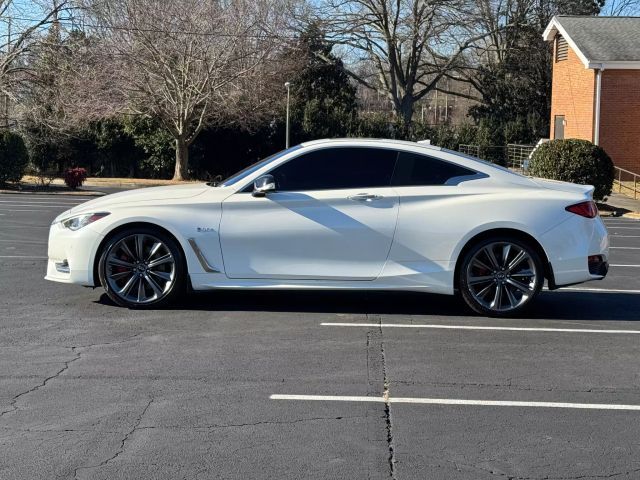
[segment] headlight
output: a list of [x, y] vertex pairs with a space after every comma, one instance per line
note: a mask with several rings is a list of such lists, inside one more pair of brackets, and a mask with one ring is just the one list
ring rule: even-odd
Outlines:
[[110, 214], [109, 212], [99, 212], [93, 213], [83, 214], [71, 217], [61, 220], [62, 226], [71, 230], [75, 231], [106, 216]]

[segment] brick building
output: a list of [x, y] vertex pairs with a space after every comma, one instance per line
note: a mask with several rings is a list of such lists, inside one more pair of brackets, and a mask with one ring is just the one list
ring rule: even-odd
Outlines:
[[544, 32], [544, 40], [553, 43], [553, 69], [551, 115], [551, 138], [575, 138], [588, 140], [603, 147], [618, 167], [640, 173], [640, 17], [607, 17], [555, 16]]

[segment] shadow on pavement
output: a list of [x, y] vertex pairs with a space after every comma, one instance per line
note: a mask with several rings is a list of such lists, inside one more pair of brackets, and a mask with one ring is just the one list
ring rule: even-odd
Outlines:
[[[189, 294], [178, 302], [166, 308], [173, 310], [234, 311], [305, 312], [324, 313], [387, 314], [443, 316], [448, 317], [475, 316], [458, 297], [410, 292], [340, 291], [214, 291]], [[553, 292], [542, 292], [529, 310], [521, 314], [516, 318], [535, 319], [629, 321], [640, 321], [640, 294], [613, 293], [580, 292], [558, 290]], [[100, 299], [100, 303], [113, 305], [104, 293]]]

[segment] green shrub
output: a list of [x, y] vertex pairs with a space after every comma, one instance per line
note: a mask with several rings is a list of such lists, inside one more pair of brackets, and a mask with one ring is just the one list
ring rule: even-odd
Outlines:
[[594, 199], [598, 200], [603, 199], [611, 193], [614, 176], [613, 162], [602, 148], [584, 140], [568, 139], [564, 140], [554, 140], [539, 146], [532, 156], [529, 168], [529, 173], [535, 176], [581, 184], [594, 185]]
[[400, 126], [386, 115], [380, 114], [365, 114], [360, 116], [360, 117], [356, 123], [356, 128], [349, 132], [349, 136], [360, 138], [393, 138], [391, 139], [401, 138]]
[[28, 160], [28, 155], [25, 145], [21, 136], [10, 131], [2, 131], [0, 134], [0, 185], [9, 182], [19, 182], [22, 178], [27, 166]]
[[454, 149], [456, 151], [460, 144], [475, 144], [476, 139], [478, 134], [478, 128], [470, 123], [464, 122], [457, 127], [456, 132], [456, 143], [458, 144]]
[[458, 148], [459, 144], [457, 137], [457, 133], [456, 128], [450, 125], [442, 124], [435, 127], [431, 139], [431, 143], [440, 147], [449, 149], [453, 150]]

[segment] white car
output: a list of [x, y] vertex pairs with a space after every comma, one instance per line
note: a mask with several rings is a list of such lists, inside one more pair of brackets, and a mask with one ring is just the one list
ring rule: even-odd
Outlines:
[[434, 146], [399, 141], [346, 139], [313, 141], [285, 150], [253, 165], [215, 186], [205, 183], [141, 189], [114, 194], [89, 201], [59, 215], [52, 224], [49, 237], [47, 280], [103, 287], [114, 302], [125, 307], [151, 307], [166, 303], [186, 289], [345, 289], [406, 290], [444, 294], [459, 293], [469, 306], [478, 313], [496, 316], [512, 315], [528, 305], [541, 289], [546, 277], [549, 289], [604, 278], [608, 268], [608, 234], [592, 199], [593, 187], [524, 177], [492, 164]]

